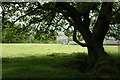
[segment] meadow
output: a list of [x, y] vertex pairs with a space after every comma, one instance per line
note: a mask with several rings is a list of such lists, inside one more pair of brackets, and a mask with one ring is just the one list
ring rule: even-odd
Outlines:
[[[78, 45], [70, 45], [52, 44], [2, 44], [2, 77], [5, 78], [42, 78], [83, 78], [88, 77], [92, 79], [90, 80], [94, 80], [92, 78], [94, 77], [94, 73], [90, 72], [84, 73], [80, 72], [78, 68], [77, 67], [79, 66], [75, 66], [72, 64], [70, 64], [76, 60], [86, 58], [87, 54], [87, 49], [82, 47]], [[119, 64], [119, 59], [118, 61], [119, 55], [118, 46], [104, 46], [105, 49], [109, 54], [114, 59], [116, 64]]]

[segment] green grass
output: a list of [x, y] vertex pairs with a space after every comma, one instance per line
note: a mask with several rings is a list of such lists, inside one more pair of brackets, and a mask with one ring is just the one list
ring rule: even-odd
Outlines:
[[67, 45], [53, 44], [3, 44], [2, 47], [2, 57], [18, 57], [33, 56], [38, 56], [45, 55], [53, 53], [65, 53], [70, 54], [76, 52], [87, 52], [86, 49], [87, 48], [83, 48], [78, 45], [73, 45], [75, 46], [71, 45]]
[[[72, 61], [83, 58], [87, 56], [87, 49], [85, 48], [83, 48], [78, 45], [69, 45], [51, 44], [2, 44], [2, 63], [3, 61], [2, 66], [3, 66], [2, 73], [3, 78], [83, 78], [87, 76], [88, 77], [94, 77], [94, 73], [90, 72], [86, 73], [82, 73], [76, 68], [66, 65], [68, 64]], [[113, 55], [111, 56], [118, 55], [118, 46], [105, 46], [105, 50], [111, 55]], [[114, 58], [118, 58], [118, 56], [115, 56], [116, 57]]]
[[[71, 77], [75, 78], [73, 77], [78, 77], [78, 75], [80, 75], [78, 70], [76, 69], [77, 70], [72, 70], [69, 68], [59, 68], [55, 65], [57, 64], [57, 66], [59, 62], [59, 66], [62, 62], [63, 63], [62, 59], [57, 57], [58, 58], [53, 57], [55, 58], [49, 57], [38, 57], [40, 58], [34, 57], [28, 57], [24, 58], [16, 58], [8, 59], [10, 58], [6, 59], [7, 58], [3, 59], [4, 64], [3, 62], [3, 77], [12, 78], [62, 78]], [[65, 60], [64, 58], [63, 60]]]

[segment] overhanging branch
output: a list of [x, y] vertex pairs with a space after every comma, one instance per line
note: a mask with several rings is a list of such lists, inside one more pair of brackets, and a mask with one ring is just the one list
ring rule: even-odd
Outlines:
[[55, 24], [56, 24], [55, 26], [55, 30], [56, 29], [58, 25], [57, 25], [63, 17], [62, 15], [59, 19], [60, 20], [57, 20]]
[[87, 47], [87, 44], [86, 43], [82, 43], [77, 40], [76, 35], [76, 29], [74, 28], [73, 36], [73, 40], [77, 43], [83, 47]]
[[113, 17], [118, 11], [119, 13], [120, 9], [120, 8], [118, 9], [114, 12], [112, 14]]
[[22, 16], [21, 16], [11, 23], [10, 27], [16, 22], [20, 19], [28, 15], [33, 12], [35, 12], [38, 8], [38, 7], [33, 10], [35, 11], [31, 11]]
[[48, 22], [47, 25], [48, 25], [46, 29], [50, 27], [51, 24], [53, 19], [55, 18], [55, 13], [57, 12], [53, 12], [52, 16]]

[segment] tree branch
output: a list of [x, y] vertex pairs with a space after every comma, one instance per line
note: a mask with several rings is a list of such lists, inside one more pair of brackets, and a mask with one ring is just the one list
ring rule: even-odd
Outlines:
[[59, 23], [63, 16], [62, 16], [58, 19], [60, 20], [57, 20], [56, 24], [55, 22], [56, 26], [55, 24], [55, 29], [56, 29], [58, 25], [57, 24], [58, 23]]
[[73, 40], [77, 43], [83, 47], [87, 47], [87, 44], [86, 43], [82, 43], [77, 40], [76, 35], [76, 29], [74, 28], [73, 36]]
[[90, 24], [90, 20], [89, 16], [90, 10], [88, 10], [84, 12], [83, 19], [84, 17], [83, 21], [83, 25], [85, 28], [86, 29], [90, 32], [89, 30]]
[[[63, 9], [61, 10], [65, 12], [60, 12], [68, 17], [65, 18], [67, 19], [68, 21], [70, 16], [71, 20], [68, 22], [73, 23], [74, 28], [76, 28], [82, 35], [87, 45], [87, 46], [91, 46], [93, 42], [91, 33], [88, 26], [88, 28], [86, 27], [84, 27], [83, 22], [81, 17], [84, 15], [76, 9], [76, 8], [72, 6], [68, 3], [63, 3], [61, 4], [60, 2], [59, 7], [60, 5], [60, 9]], [[76, 35], [74, 35], [74, 39], [79, 45], [83, 45], [77, 40]], [[77, 33], [73, 33], [75, 34]], [[85, 46], [84, 44], [83, 46]]]
[[73, 25], [69, 25], [67, 28], [67, 29], [66, 28], [62, 28], [65, 30], [63, 31], [64, 33], [66, 29], [67, 30], [69, 30], [69, 28]]
[[35, 21], [34, 23], [31, 19], [29, 23], [30, 24], [40, 22], [48, 17], [52, 12], [49, 13], [41, 19], [35, 20]]
[[51, 24], [53, 19], [55, 18], [55, 13], [57, 12], [53, 12], [52, 16], [47, 24], [48, 25], [46, 29], [50, 27]]
[[98, 18], [93, 29], [93, 31], [92, 36], [95, 42], [101, 44], [102, 44], [106, 34], [109, 29], [109, 26], [112, 13], [112, 9], [113, 3], [111, 2], [112, 3], [106, 2], [107, 3], [103, 2], [102, 5]]
[[118, 9], [114, 12], [112, 14], [113, 17], [118, 11], [119, 13], [120, 9], [120, 8]]
[[16, 22], [20, 19], [28, 15], [33, 12], [35, 12], [38, 8], [39, 7], [36, 8], [32, 11], [29, 12], [22, 16], [21, 16], [11, 23], [10, 27]]

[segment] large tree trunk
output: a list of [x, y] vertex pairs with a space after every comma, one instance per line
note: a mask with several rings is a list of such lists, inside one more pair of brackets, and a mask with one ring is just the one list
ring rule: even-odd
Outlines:
[[90, 69], [95, 67], [96, 64], [99, 58], [100, 59], [102, 57], [108, 56], [106, 52], [104, 50], [103, 46], [92, 45], [94, 46], [92, 47], [87, 47], [88, 51], [88, 62], [90, 65], [89, 64]]
[[[86, 48], [88, 48], [88, 60], [90, 65], [90, 69], [94, 68], [98, 74], [99, 77], [106, 77], [105, 73], [106, 74], [114, 74], [114, 71], [110, 61], [110, 58], [104, 50], [103, 45], [103, 41], [107, 32], [109, 28], [110, 19], [112, 14], [112, 7], [113, 3], [102, 3], [101, 11], [100, 12], [96, 23], [94, 28], [93, 29], [92, 38], [94, 42], [91, 43], [93, 43], [92, 46]], [[107, 75], [107, 77], [111, 78], [110, 77], [110, 76]]]
[[111, 61], [111, 59], [109, 55], [105, 52], [103, 47], [99, 47], [95, 46], [94, 48], [88, 47], [88, 56], [89, 70], [92, 71], [90, 70], [95, 71], [95, 73], [98, 79], [99, 77], [101, 80], [107, 78], [107, 80], [111, 80], [112, 79], [116, 77], [113, 77], [117, 74], [116, 70], [117, 72], [117, 67], [115, 67]]
[[[74, 28], [78, 30], [80, 32], [84, 39], [87, 45], [88, 53], [88, 61], [90, 70], [94, 68], [97, 73], [101, 73], [101, 71], [103, 71], [102, 74], [103, 73], [107, 73], [108, 72], [104, 72], [104, 71], [104, 69], [110, 71], [107, 66], [110, 66], [109, 56], [107, 54], [104, 50], [103, 45], [103, 41], [107, 32], [109, 28], [109, 25], [112, 13], [112, 7], [113, 3], [106, 2], [104, 3], [103, 1], [99, 15], [97, 21], [93, 29], [93, 30], [92, 34], [89, 28], [90, 24], [89, 15], [90, 10], [85, 11], [85, 13], [81, 14], [77, 9], [67, 3], [59, 4], [64, 6], [65, 7], [61, 7], [65, 10], [67, 10], [67, 17], [71, 17], [72, 21], [69, 20], [69, 18], [67, 18], [68, 20], [71, 24], [73, 23]], [[81, 15], [84, 19], [82, 21]], [[102, 65], [103, 65], [101, 69], [100, 66]]]
[[71, 18], [72, 18], [74, 22], [74, 26], [82, 35], [87, 45], [88, 53], [88, 57], [89, 69], [91, 70], [96, 69], [94, 70], [98, 73], [98, 77], [101, 74], [105, 75], [104, 74], [104, 73], [107, 74], [107, 73], [111, 73], [113, 72], [112, 69], [110, 62], [110, 58], [104, 50], [103, 45], [103, 41], [107, 32], [109, 28], [109, 25], [112, 13], [112, 7], [113, 3], [109, 3], [105, 2], [107, 3], [102, 3], [102, 5], [97, 21], [93, 29], [93, 30], [92, 34], [91, 31], [89, 29], [89, 23], [90, 25], [89, 18], [89, 10], [83, 15], [84, 19], [83, 22], [80, 17], [82, 16], [78, 15], [80, 14], [74, 15], [74, 13], [78, 13], [74, 8], [70, 8], [72, 9], [72, 12], [68, 12], [71, 14]]

